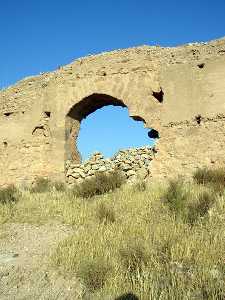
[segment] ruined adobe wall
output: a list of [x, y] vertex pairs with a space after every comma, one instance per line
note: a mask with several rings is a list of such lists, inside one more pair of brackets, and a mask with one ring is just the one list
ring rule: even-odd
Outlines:
[[[211, 166], [224, 164], [225, 130], [225, 39], [209, 42], [211, 43], [190, 44], [173, 48], [164, 48], [153, 46], [146, 46], [109, 52], [79, 59], [70, 64], [55, 71], [24, 79], [13, 86], [0, 92], [0, 171], [2, 175], [0, 179], [0, 185], [12, 183], [22, 183], [38, 176], [49, 176], [56, 179], [63, 179], [65, 175], [65, 162], [68, 151], [79, 163], [79, 152], [71, 153], [71, 137], [76, 137], [79, 133], [80, 122], [91, 112], [100, 107], [104, 100], [104, 96], [110, 96], [109, 100], [118, 99], [118, 103], [128, 107], [130, 116], [138, 120], [144, 120], [146, 127], [153, 128], [159, 132], [160, 137], [157, 144], [157, 154], [152, 164], [151, 170], [154, 177], [162, 177], [191, 172], [195, 167], [207, 165]], [[77, 110], [78, 118], [66, 118], [72, 107], [77, 104], [81, 104]], [[88, 103], [86, 99], [92, 95], [103, 95], [101, 100], [98, 104], [98, 97], [93, 97]]]
[[70, 184], [78, 184], [82, 182], [87, 179], [94, 177], [97, 173], [101, 173], [108, 174], [116, 170], [120, 172], [124, 179], [130, 182], [134, 182], [140, 180], [144, 180], [151, 175], [151, 163], [154, 158], [155, 154], [154, 146], [153, 148], [145, 146], [143, 147], [120, 150], [111, 158], [106, 158], [99, 152], [94, 153], [91, 158], [87, 160], [81, 164], [73, 163], [70, 159], [66, 163], [66, 181]]

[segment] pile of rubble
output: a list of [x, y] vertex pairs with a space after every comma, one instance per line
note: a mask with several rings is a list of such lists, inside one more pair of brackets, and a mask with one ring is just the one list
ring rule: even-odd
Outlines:
[[80, 183], [84, 180], [93, 177], [98, 172], [102, 172], [109, 173], [115, 170], [119, 170], [125, 177], [129, 181], [134, 181], [137, 179], [144, 179], [150, 175], [150, 164], [156, 152], [154, 147], [145, 146], [145, 147], [136, 148], [121, 150], [112, 158], [106, 158], [99, 152], [94, 153], [90, 159], [81, 164], [76, 164], [71, 161], [66, 161], [66, 180], [69, 184]]

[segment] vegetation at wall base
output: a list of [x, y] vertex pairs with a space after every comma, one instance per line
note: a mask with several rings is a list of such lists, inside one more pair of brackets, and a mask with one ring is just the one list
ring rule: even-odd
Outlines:
[[51, 187], [51, 183], [50, 179], [41, 177], [37, 177], [33, 185], [30, 189], [30, 192], [33, 193], [44, 193], [50, 191]]
[[193, 178], [196, 183], [204, 185], [209, 185], [213, 188], [215, 192], [222, 193], [224, 193], [223, 192], [225, 188], [225, 168], [212, 169], [202, 168], [204, 169], [199, 169], [194, 173]]
[[73, 194], [78, 197], [86, 198], [90, 198], [97, 195], [101, 195], [115, 190], [115, 189], [120, 187], [124, 182], [124, 178], [123, 177], [119, 171], [115, 171], [108, 174], [102, 173], [100, 172], [91, 178], [85, 180], [81, 183], [73, 188]]
[[52, 270], [56, 270], [66, 278], [76, 277], [83, 288], [81, 297], [89, 299], [120, 299], [124, 294], [136, 295], [137, 299], [180, 299], [221, 300], [225, 299], [225, 264], [224, 260], [225, 246], [225, 190], [216, 193], [212, 185], [182, 180], [173, 180], [166, 183], [146, 184], [144, 189], [140, 191], [139, 187], [125, 185], [120, 189], [116, 188], [111, 192], [107, 192], [92, 198], [91, 202], [88, 197], [82, 197], [63, 189], [59, 191], [53, 188], [43, 193], [35, 193], [28, 190], [22, 192], [19, 200], [13, 205], [0, 203], [0, 222], [31, 223], [40, 225], [51, 222], [59, 222], [70, 225], [74, 229], [70, 235], [59, 243], [48, 258]]
[[18, 189], [13, 185], [8, 185], [10, 186], [0, 189], [0, 204], [13, 204], [19, 201], [20, 195], [20, 193]]
[[53, 190], [57, 191], [62, 192], [66, 190], [66, 184], [62, 182], [58, 181], [56, 181], [52, 182], [49, 178], [37, 177], [35, 181], [31, 187], [30, 190], [31, 193], [44, 193], [49, 192], [52, 190]]

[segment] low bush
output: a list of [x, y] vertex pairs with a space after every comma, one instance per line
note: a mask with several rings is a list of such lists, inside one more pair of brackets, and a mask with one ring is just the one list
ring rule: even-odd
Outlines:
[[225, 169], [223, 168], [216, 169], [212, 169], [202, 168], [204, 169], [199, 169], [194, 173], [193, 177], [194, 181], [198, 184], [206, 185], [210, 185], [215, 191], [220, 193], [224, 191], [225, 187]]
[[172, 213], [177, 217], [181, 218], [183, 221], [192, 225], [200, 219], [198, 218], [202, 218], [206, 216], [210, 208], [212, 207], [216, 200], [216, 194], [211, 190], [205, 190], [198, 193], [196, 198], [192, 192], [186, 188], [184, 183], [180, 180], [171, 180], [168, 187], [162, 198], [169, 208]]
[[208, 212], [211, 207], [212, 207], [216, 200], [216, 194], [211, 191], [203, 191], [198, 195], [197, 199], [188, 205], [187, 219], [188, 223], [192, 224], [196, 222], [199, 218], [202, 218], [207, 215]]
[[15, 203], [19, 200], [20, 196], [20, 193], [14, 185], [8, 185], [10, 186], [0, 189], [0, 204], [10, 204]]
[[100, 195], [114, 190], [122, 185], [124, 181], [124, 179], [120, 172], [116, 171], [113, 172], [109, 174], [101, 173], [97, 173], [93, 178], [84, 180], [83, 182], [73, 188], [73, 193], [78, 197], [86, 198], [90, 198], [96, 195]]
[[63, 192], [66, 190], [66, 184], [63, 182], [61, 182], [57, 181], [53, 183], [53, 186], [56, 191]]
[[141, 271], [143, 267], [143, 266], [147, 265], [149, 256], [148, 255], [147, 251], [143, 245], [141, 241], [133, 240], [135, 241], [131, 241], [123, 246], [119, 251], [119, 253], [121, 260], [122, 264], [128, 272], [132, 274], [133, 273], [137, 271]]
[[169, 183], [169, 185], [162, 197], [162, 199], [168, 206], [171, 211], [177, 216], [179, 216], [183, 214], [186, 207], [187, 201], [187, 200], [189, 196], [188, 192], [185, 189], [184, 183], [183, 181], [179, 179], [174, 179], [176, 180], [171, 180]]
[[96, 211], [96, 215], [100, 222], [106, 224], [115, 222], [115, 214], [114, 210], [111, 206], [107, 205], [106, 204], [101, 202], [98, 206]]
[[140, 192], [144, 192], [145, 191], [147, 186], [145, 181], [139, 181], [141, 182], [137, 182], [134, 186], [134, 190]]
[[30, 190], [31, 193], [42, 193], [50, 191], [52, 187], [52, 184], [50, 180], [46, 178], [38, 177], [33, 185]]
[[90, 292], [93, 292], [102, 288], [107, 278], [107, 274], [109, 273], [110, 269], [110, 267], [103, 258], [97, 258], [94, 260], [90, 258], [89, 260], [84, 260], [80, 265], [77, 273], [78, 277], [82, 280], [86, 287]]

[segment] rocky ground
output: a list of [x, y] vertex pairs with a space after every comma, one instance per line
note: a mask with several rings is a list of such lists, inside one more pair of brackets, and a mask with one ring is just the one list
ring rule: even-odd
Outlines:
[[48, 300], [59, 299], [79, 299], [81, 291], [80, 284], [75, 280], [65, 279], [49, 267], [49, 256], [61, 240], [65, 238], [74, 231], [70, 226], [55, 224], [48, 224], [39, 226], [24, 224], [8, 224], [1, 227], [0, 232], [0, 300], [25, 299], [44, 299]]

